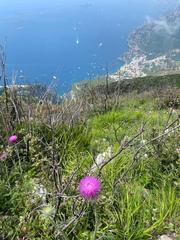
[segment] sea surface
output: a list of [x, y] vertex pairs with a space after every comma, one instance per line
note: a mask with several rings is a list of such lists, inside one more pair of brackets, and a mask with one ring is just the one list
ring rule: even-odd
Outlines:
[[92, 79], [97, 76], [105, 74], [107, 70], [110, 74], [115, 71], [123, 64], [122, 59], [123, 54], [127, 51], [128, 46], [127, 41], [130, 32], [150, 18], [156, 18], [175, 7], [180, 2], [176, 0], [112, 0], [14, 0], [0, 0], [0, 43], [6, 44], [7, 65], [9, 82], [11, 82], [11, 74], [16, 71], [17, 79], [17, 83], [25, 84], [30, 83], [41, 83], [54, 85], [56, 90], [59, 94], [63, 94], [71, 89], [72, 84], [84, 79]]

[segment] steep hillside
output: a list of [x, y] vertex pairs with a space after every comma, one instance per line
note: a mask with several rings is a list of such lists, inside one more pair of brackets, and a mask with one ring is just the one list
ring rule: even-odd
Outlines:
[[179, 211], [180, 207], [179, 194], [180, 150], [180, 130], [179, 120], [180, 112], [179, 75], [170, 76], [141, 78], [122, 82], [119, 92], [114, 85], [106, 85], [91, 88], [87, 87], [86, 91], [82, 91], [75, 99], [67, 98], [60, 104], [54, 104], [44, 98], [37, 102], [13, 95], [9, 91], [7, 97], [3, 94], [0, 98], [0, 218], [0, 239], [47, 240], [58, 239], [67, 240], [95, 240], [99, 239], [108, 240], [158, 240], [162, 234], [173, 240], [178, 239], [179, 233]]
[[142, 76], [172, 72], [179, 73], [180, 71], [180, 9], [178, 8], [173, 12], [166, 15], [156, 20], [148, 18], [146, 23], [138, 28], [130, 34], [129, 39], [129, 49], [124, 58], [125, 64], [120, 69], [117, 74], [114, 74], [113, 77], [116, 81], [120, 75], [120, 79], [127, 78], [138, 77]]

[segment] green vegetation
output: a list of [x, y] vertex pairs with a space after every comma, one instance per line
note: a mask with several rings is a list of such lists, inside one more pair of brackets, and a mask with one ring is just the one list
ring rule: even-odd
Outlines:
[[[7, 100], [3, 94], [0, 98], [0, 199], [0, 239], [27, 239], [36, 240], [49, 239], [107, 240], [134, 240], [157, 239], [160, 234], [175, 234], [178, 240], [180, 225], [180, 204], [179, 191], [180, 153], [179, 110], [180, 102], [179, 95], [180, 79], [178, 74], [164, 77], [152, 77], [130, 80], [119, 83], [122, 87], [114, 87], [113, 83], [105, 87], [94, 87], [79, 95], [78, 99], [66, 99], [62, 104], [54, 104], [44, 98], [40, 103], [24, 101], [17, 96], [9, 94]], [[102, 190], [97, 198], [89, 201], [81, 197], [78, 190], [79, 182], [86, 175], [98, 176], [102, 183]], [[11, 134], [15, 134], [19, 137], [17, 142], [13, 144], [6, 141]], [[103, 153], [103, 162], [94, 164], [96, 157]], [[17, 113], [14, 109], [14, 102], [17, 112], [19, 108], [21, 113], [17, 118]]]
[[168, 74], [170, 75], [154, 76], [150, 76], [142, 77], [131, 79], [127, 79], [115, 82], [110, 78], [106, 76], [102, 78], [96, 80], [88, 81], [82, 81], [78, 86], [80, 90], [74, 89], [75, 93], [80, 94], [84, 94], [84, 92], [93, 91], [97, 94], [107, 93], [108, 90], [108, 94], [124, 94], [131, 93], [134, 91], [138, 92], [136, 93], [141, 93], [145, 91], [160, 91], [164, 89], [165, 90], [175, 88], [179, 89], [180, 87], [180, 74]]

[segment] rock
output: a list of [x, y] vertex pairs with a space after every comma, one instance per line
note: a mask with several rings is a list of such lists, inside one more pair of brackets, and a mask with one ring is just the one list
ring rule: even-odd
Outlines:
[[98, 154], [95, 160], [95, 162], [92, 166], [90, 171], [93, 172], [94, 172], [103, 165], [104, 162], [108, 159], [112, 157], [112, 148], [110, 145], [105, 152]]
[[105, 160], [105, 154], [104, 153], [102, 154], [98, 154], [97, 158], [96, 156], [95, 163], [92, 165], [91, 170], [93, 172], [97, 170], [97, 169], [101, 167]]
[[163, 235], [159, 237], [158, 240], [172, 240], [172, 238], [170, 238], [170, 237], [166, 235]]

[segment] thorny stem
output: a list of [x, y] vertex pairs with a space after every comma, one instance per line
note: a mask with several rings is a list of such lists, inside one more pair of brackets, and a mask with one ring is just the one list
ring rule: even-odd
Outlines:
[[21, 161], [18, 150], [17, 146], [15, 146], [15, 150], [18, 158], [19, 169], [22, 176], [23, 169], [22, 171]]
[[131, 143], [139, 136], [144, 132], [144, 126], [143, 126], [140, 131], [139, 133], [138, 133], [126, 143], [122, 146], [120, 146], [120, 147], [116, 154], [114, 155], [102, 164], [102, 165], [99, 170], [99, 176], [101, 173], [102, 169], [114, 159], [122, 153], [120, 152], [123, 152], [130, 144]]
[[[146, 143], [141, 146], [137, 151], [134, 156], [133, 160], [131, 164], [121, 177], [114, 183], [114, 187], [116, 187], [122, 180], [127, 174], [134, 165], [136, 163], [138, 155], [141, 150], [142, 149], [154, 141], [160, 139], [164, 136], [174, 131], [179, 128], [180, 128], [180, 125], [177, 125], [177, 126], [167, 132], [167, 133], [165, 132], [154, 138], [150, 140]], [[172, 126], [172, 124], [168, 125], [171, 126]], [[176, 119], [175, 123], [177, 121]]]
[[97, 231], [98, 225], [98, 221], [97, 208], [96, 200], [95, 199], [94, 206], [94, 211], [95, 223], [95, 227], [93, 236], [93, 240], [96, 240]]
[[147, 145], [151, 143], [156, 140], [160, 139], [164, 136], [174, 131], [179, 128], [180, 128], [180, 125], [177, 125], [177, 126], [173, 128], [167, 132], [165, 132], [150, 140], [144, 144], [140, 147], [139, 148], [135, 154], [134, 156], [134, 160], [137, 160], [137, 157], [139, 153], [141, 150], [142, 149]]
[[85, 204], [85, 201], [82, 205], [82, 207], [78, 214], [69, 221], [69, 223], [68, 223], [63, 227], [62, 231], [64, 231], [72, 224], [82, 216], [85, 214], [84, 208]]

